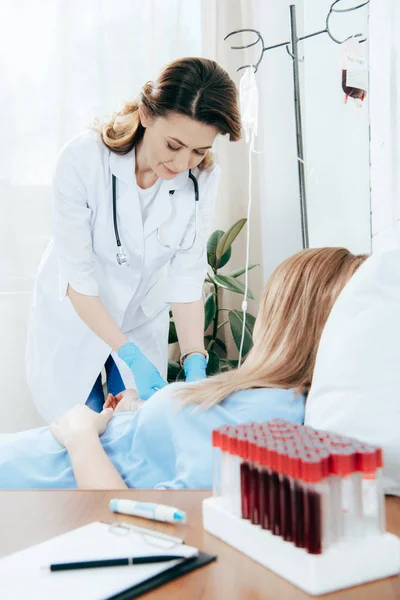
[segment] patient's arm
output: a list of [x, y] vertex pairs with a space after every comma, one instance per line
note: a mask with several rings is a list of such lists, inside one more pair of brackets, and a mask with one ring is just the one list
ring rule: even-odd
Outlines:
[[102, 446], [99, 437], [105, 430], [113, 414], [113, 410], [109, 408], [98, 414], [85, 405], [77, 405], [56, 422], [51, 425], [51, 431], [55, 438], [67, 449], [78, 488], [85, 489], [127, 489], [126, 485], [109, 459]]
[[94, 435], [90, 435], [82, 439], [77, 439], [67, 447], [75, 477], [78, 489], [127, 489], [127, 486], [110, 460], [104, 450], [98, 436]]

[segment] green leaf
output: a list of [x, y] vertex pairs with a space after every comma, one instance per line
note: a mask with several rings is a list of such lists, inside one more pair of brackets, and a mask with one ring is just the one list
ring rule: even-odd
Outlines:
[[179, 371], [175, 381], [185, 381], [185, 376], [184, 369], [182, 368], [180, 368], [180, 371]]
[[[232, 335], [239, 351], [240, 349], [241, 339], [242, 335], [243, 319], [243, 311], [231, 310], [229, 313], [229, 318]], [[244, 357], [249, 351], [253, 344], [252, 339], [252, 335], [255, 321], [255, 317], [248, 313], [246, 313], [245, 331], [242, 356]]]
[[[218, 339], [214, 340], [214, 344], [213, 347], [218, 347], [226, 356], [227, 350], [225, 343], [221, 340], [221, 339], [217, 338]], [[212, 338], [212, 336], [210, 335], [208, 335], [204, 337], [205, 343], [206, 348], [210, 342]]]
[[181, 366], [178, 362], [169, 360], [168, 363], [168, 368], [167, 379], [168, 383], [175, 382], [179, 372], [181, 370]]
[[[244, 267], [235, 270], [228, 274], [229, 278], [230, 277], [236, 278], [242, 275], [246, 272], [246, 267]], [[257, 266], [259, 266], [259, 264], [250, 264], [247, 270], [249, 271]]]
[[[214, 283], [223, 288], [243, 295], [245, 291], [245, 287], [243, 283], [234, 278], [229, 276], [213, 274], [212, 277]], [[247, 296], [252, 299], [254, 299], [254, 296], [251, 290], [248, 288], [247, 292]]]
[[220, 372], [220, 360], [218, 356], [214, 351], [210, 351], [209, 354], [209, 359], [206, 371], [207, 375], [210, 376]]
[[229, 260], [231, 255], [231, 250], [229, 249], [221, 259], [217, 260], [216, 255], [216, 251], [219, 240], [223, 237], [225, 232], [221, 230], [215, 230], [210, 236], [207, 245], [207, 252], [208, 264], [214, 269], [220, 268], [226, 264]]
[[238, 368], [239, 364], [239, 361], [237, 360], [229, 360], [227, 361], [230, 367], [235, 369]]
[[207, 297], [205, 303], [204, 302], [205, 320], [204, 331], [206, 331], [212, 322], [215, 316], [216, 312], [216, 306], [215, 295], [211, 292]]
[[169, 326], [169, 331], [168, 342], [169, 344], [176, 343], [178, 340], [175, 324], [173, 321], [170, 321]]
[[241, 231], [247, 220], [246, 218], [242, 218], [235, 223], [230, 228], [220, 239], [217, 244], [215, 254], [217, 262], [220, 263], [221, 259], [226, 252], [231, 249], [231, 245]]

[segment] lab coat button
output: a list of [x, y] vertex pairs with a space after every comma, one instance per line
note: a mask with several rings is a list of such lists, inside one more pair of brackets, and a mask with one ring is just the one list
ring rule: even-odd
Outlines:
[[134, 252], [135, 255], [140, 256], [142, 255], [142, 250], [140, 249], [135, 249]]

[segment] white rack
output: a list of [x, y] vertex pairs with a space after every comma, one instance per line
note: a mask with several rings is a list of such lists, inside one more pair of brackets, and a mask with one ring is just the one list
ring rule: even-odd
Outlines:
[[369, 535], [350, 542], [343, 542], [336, 544], [320, 555], [312, 555], [277, 536], [252, 524], [248, 521], [239, 518], [222, 508], [218, 498], [208, 498], [203, 503], [203, 524], [205, 530], [224, 541], [292, 583], [311, 595], [318, 595], [398, 574], [400, 570], [400, 540], [394, 535], [387, 533], [383, 535]]

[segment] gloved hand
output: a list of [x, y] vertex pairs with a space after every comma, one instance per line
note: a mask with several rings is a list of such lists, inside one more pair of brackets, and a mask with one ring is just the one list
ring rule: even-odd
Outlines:
[[118, 355], [127, 365], [133, 373], [138, 393], [140, 399], [145, 400], [149, 399], [157, 390], [162, 388], [168, 384], [161, 376], [156, 367], [146, 358], [137, 345], [132, 342], [128, 342], [118, 349]]
[[193, 353], [188, 356], [184, 362], [183, 366], [185, 375], [186, 382], [192, 382], [203, 379], [207, 378], [206, 371], [207, 363], [206, 359], [203, 354], [197, 353]]

